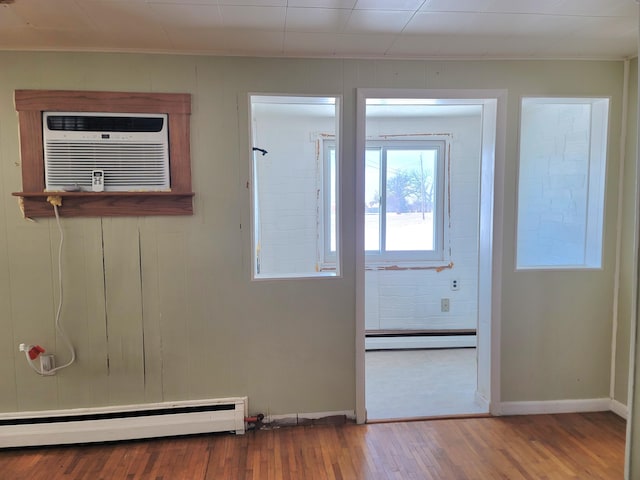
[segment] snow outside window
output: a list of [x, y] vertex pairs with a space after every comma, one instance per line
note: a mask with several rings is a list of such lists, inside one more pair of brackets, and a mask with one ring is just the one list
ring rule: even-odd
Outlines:
[[397, 140], [393, 141], [367, 141], [365, 155], [365, 247], [368, 263], [387, 262], [405, 262], [444, 261], [445, 257], [446, 196], [445, 141], [408, 141]]

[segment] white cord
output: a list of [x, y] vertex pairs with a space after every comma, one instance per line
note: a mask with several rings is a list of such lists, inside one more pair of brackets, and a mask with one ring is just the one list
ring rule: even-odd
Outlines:
[[57, 225], [60, 236], [60, 241], [58, 251], [58, 273], [59, 295], [59, 302], [56, 314], [55, 322], [55, 326], [59, 336], [63, 339], [71, 353], [71, 359], [65, 364], [45, 372], [35, 365], [33, 361], [29, 356], [29, 351], [34, 345], [28, 345], [25, 349], [25, 355], [30, 366], [34, 371], [40, 375], [45, 376], [53, 375], [60, 370], [66, 368], [75, 362], [76, 356], [75, 349], [64, 331], [60, 322], [63, 303], [63, 289], [62, 254], [64, 242], [64, 234], [62, 229], [57, 205], [53, 205]]

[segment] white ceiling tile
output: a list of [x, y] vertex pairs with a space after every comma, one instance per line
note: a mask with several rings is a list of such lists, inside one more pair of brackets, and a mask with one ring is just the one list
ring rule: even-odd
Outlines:
[[220, 8], [216, 5], [195, 5], [185, 6], [173, 4], [161, 4], [155, 3], [149, 5], [149, 10], [154, 16], [156, 20], [166, 28], [173, 28], [186, 27], [190, 28], [213, 27], [222, 27], [222, 18]]
[[494, 35], [503, 35], [519, 37], [554, 35], [564, 35], [574, 24], [573, 20], [569, 17], [532, 14], [488, 13], [477, 14], [472, 17], [466, 18], [467, 22], [464, 29], [465, 34]]
[[456, 33], [462, 30], [462, 23], [468, 23], [464, 16], [470, 18], [476, 14], [460, 14], [436, 12], [418, 12], [413, 16], [405, 27], [403, 33], [416, 35], [421, 34], [439, 34]]
[[402, 11], [357, 10], [354, 10], [349, 19], [346, 29], [346, 33], [398, 33], [402, 31], [414, 12]]
[[15, 6], [4, 5], [0, 5], [0, 28], [4, 30], [5, 29], [14, 28], [13, 33], [17, 35], [22, 35], [23, 32], [18, 28], [27, 26], [27, 24], [16, 12]]
[[82, 45], [86, 46], [85, 48], [104, 50], [130, 50], [134, 49], [151, 50], [165, 50], [171, 47], [166, 36], [160, 36], [142, 35], [134, 34], [128, 31], [115, 35], [109, 33], [105, 31], [96, 32], [95, 30], [76, 30], [70, 31], [66, 30], [46, 29], [40, 31], [47, 39], [47, 43], [57, 45], [61, 48], [67, 48]]
[[638, 8], [638, 4], [632, 0], [561, 0], [558, 5], [553, 11], [554, 14], [558, 14], [596, 16], [637, 16]]
[[509, 36], [526, 35], [546, 35], [553, 32], [558, 32], [563, 35], [574, 25], [575, 20], [568, 17], [556, 17], [540, 15], [531, 15], [492, 13], [476, 13], [426, 12], [422, 11], [416, 14], [406, 26], [404, 33], [409, 34], [449, 34], [454, 33], [467, 36], [472, 35], [486, 36], [495, 35]]
[[301, 32], [286, 32], [284, 42], [284, 53], [289, 56], [303, 55], [324, 56], [329, 56], [334, 54], [337, 42], [337, 38], [335, 34], [325, 33]]
[[494, 0], [429, 0], [422, 5], [419, 11], [442, 12], [483, 12], [487, 10]]
[[357, 1], [358, 0], [288, 0], [288, 7], [298, 7], [321, 8], [330, 8], [353, 9]]
[[343, 31], [349, 19], [351, 10], [339, 9], [301, 8], [290, 8], [287, 9], [286, 20], [286, 31], [327, 32], [338, 32]]
[[[128, 49], [166, 49], [171, 47], [167, 36], [160, 24], [156, 21], [148, 4], [133, 2], [129, 3], [101, 1], [99, 2], [83, 2], [78, 4], [90, 20], [93, 29], [87, 31], [89, 35], [89, 39], [92, 43], [100, 43], [105, 48]], [[86, 34], [80, 29], [76, 29], [79, 33]], [[89, 40], [84, 40], [80, 45]]]
[[626, 38], [629, 40], [635, 40], [638, 27], [638, 20], [634, 17], [606, 17], [597, 19], [593, 17], [581, 17], [580, 22], [576, 22], [572, 25], [571, 32], [571, 36], [580, 36], [585, 38], [600, 39], [607, 39]]
[[627, 58], [638, 53], [638, 5], [632, 0], [57, 0], [19, 0], [13, 4], [0, 6], [0, 48], [83, 50], [176, 51], [250, 55], [347, 56], [467, 57], [528, 58]]
[[535, 58], [536, 46], [536, 39], [526, 36], [509, 36], [495, 35], [483, 37], [480, 42], [474, 36], [458, 35], [450, 36], [441, 44], [440, 55], [444, 56], [468, 58], [477, 57], [504, 58], [511, 58], [515, 57], [524, 58]]
[[218, 0], [137, 0], [139, 1], [143, 1], [149, 4], [170, 4], [187, 7], [195, 5], [214, 6], [218, 6]]
[[284, 32], [274, 32], [239, 29], [233, 30], [226, 30], [227, 51], [231, 54], [246, 55], [256, 54], [267, 55], [281, 55], [284, 37]]
[[556, 15], [570, 15], [581, 16], [585, 15], [606, 16], [632, 15], [638, 8], [633, 0], [537, 0], [533, 1], [495, 0], [429, 0], [421, 6], [421, 11], [446, 12], [479, 12], [502, 13], [522, 13]]
[[387, 52], [390, 55], [397, 55], [403, 57], [435, 57], [440, 55], [441, 45], [445, 40], [443, 36], [433, 35], [428, 37], [421, 35], [409, 35], [403, 34], [397, 38]]
[[172, 28], [167, 30], [167, 34], [173, 47], [180, 50], [191, 52], [198, 52], [223, 53], [227, 50], [227, 36], [225, 32], [219, 29], [199, 28]]
[[132, 51], [140, 50], [141, 51], [171, 51], [172, 45], [167, 35], [164, 31], [160, 32], [154, 31], [136, 30], [128, 30], [123, 32], [119, 32], [115, 34], [112, 32], [102, 32], [98, 35], [94, 32], [88, 33], [83, 42], [76, 42], [76, 45], [89, 42], [95, 42], [101, 45], [100, 49], [109, 49]]
[[345, 56], [383, 56], [393, 43], [395, 36], [384, 34], [361, 34], [357, 35], [343, 34], [336, 34], [336, 41], [335, 54]]
[[143, 3], [128, 3], [109, 1], [88, 1], [78, 3], [79, 8], [82, 10], [89, 20], [92, 27], [98, 30], [112, 30], [120, 32], [128, 32], [128, 30], [143, 29], [154, 29], [159, 28], [155, 21], [149, 6]]
[[404, 10], [415, 11], [422, 6], [425, 0], [358, 0], [355, 6], [355, 9], [360, 10], [360, 9], [369, 10], [371, 9], [376, 10]]
[[287, 7], [287, 0], [218, 0], [218, 4], [222, 6], [242, 6], [265, 7]]
[[170, 51], [172, 46], [166, 34], [142, 30], [138, 31], [129, 30], [117, 32], [101, 30], [76, 30], [72, 31], [60, 30], [41, 30], [40, 33], [45, 37], [47, 42], [43, 47], [49, 49], [53, 45], [60, 49], [111, 51]]
[[[20, 18], [31, 27], [40, 28], [66, 29], [83, 28], [87, 28], [88, 24], [88, 19], [84, 13], [73, 0], [61, 0], [54, 2], [47, 0], [31, 0], [27, 2], [16, 2], [12, 7], [10, 17], [15, 16]], [[4, 16], [5, 10], [4, 7], [0, 12], [1, 16]]]
[[235, 29], [239, 28], [246, 29], [271, 30], [280, 31], [284, 31], [286, 9], [283, 7], [264, 7], [242, 6], [220, 6], [224, 28]]
[[546, 0], [524, 1], [502, 0], [492, 0], [485, 11], [493, 13], [513, 13], [536, 14], [549, 14], [554, 12], [562, 2], [564, 0]]

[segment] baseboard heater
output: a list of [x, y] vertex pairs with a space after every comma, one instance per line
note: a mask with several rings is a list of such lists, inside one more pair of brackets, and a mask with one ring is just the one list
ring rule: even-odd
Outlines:
[[457, 329], [453, 330], [366, 330], [365, 347], [366, 351], [377, 350], [429, 349], [442, 348], [463, 348], [476, 347], [476, 329]]
[[245, 419], [248, 409], [248, 397], [230, 398], [199, 400], [94, 408], [73, 409], [52, 411], [0, 414], [0, 448], [113, 441], [230, 431], [242, 435], [245, 431]]

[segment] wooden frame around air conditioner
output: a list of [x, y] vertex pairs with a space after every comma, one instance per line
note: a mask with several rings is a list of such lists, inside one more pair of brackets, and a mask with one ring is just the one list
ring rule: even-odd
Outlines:
[[[53, 216], [54, 212], [46, 197], [51, 195], [62, 196], [62, 205], [59, 210], [61, 216], [129, 216], [152, 215], [191, 215], [193, 211], [190, 159], [190, 128], [191, 94], [40, 90], [15, 90], [15, 105], [19, 120], [23, 191], [12, 194], [23, 199], [25, 217], [40, 217]], [[106, 112], [111, 113], [167, 113], [169, 125], [169, 159], [171, 190], [166, 192], [45, 192], [42, 111]]]

